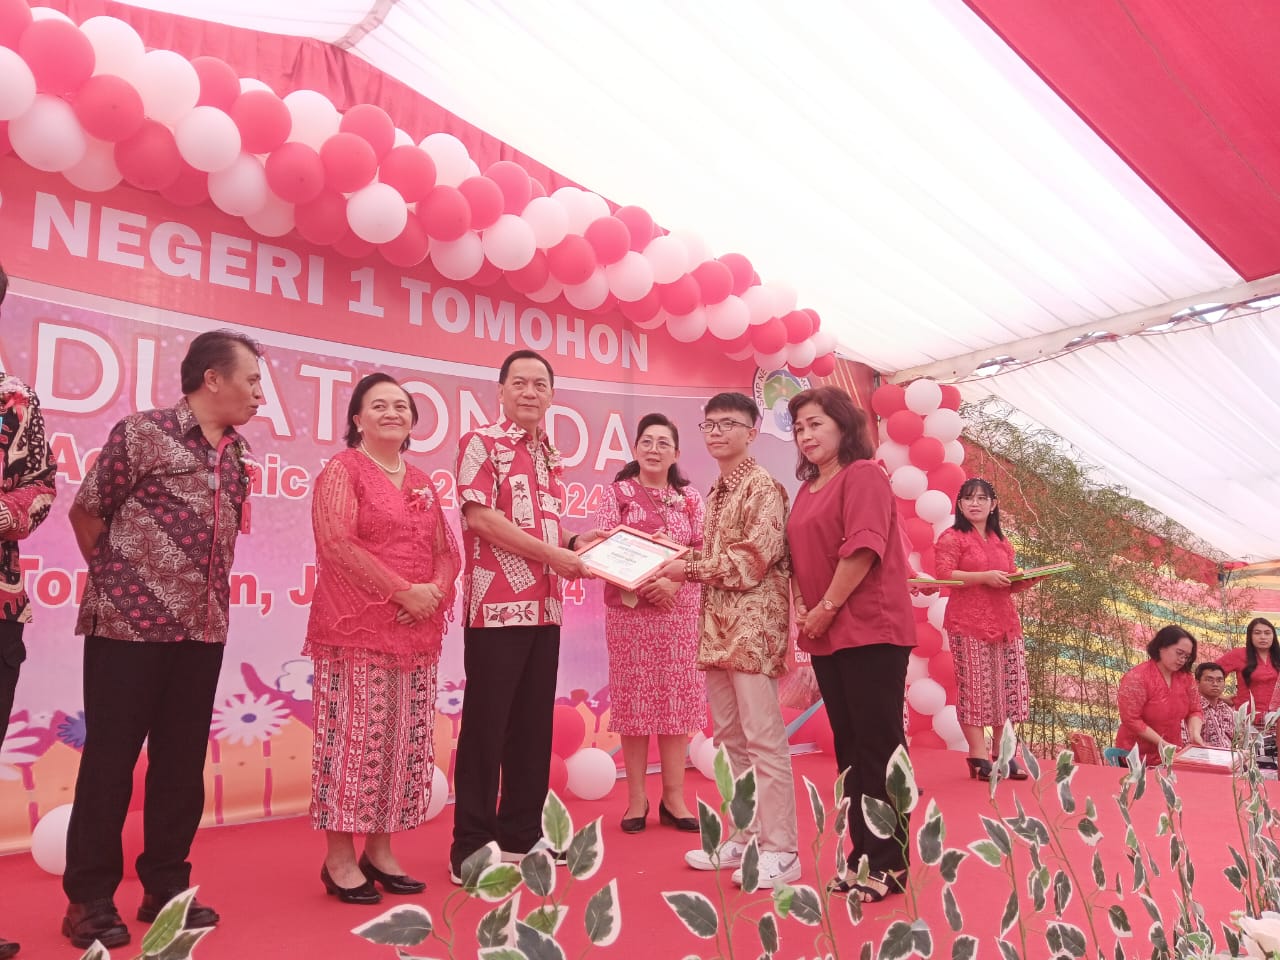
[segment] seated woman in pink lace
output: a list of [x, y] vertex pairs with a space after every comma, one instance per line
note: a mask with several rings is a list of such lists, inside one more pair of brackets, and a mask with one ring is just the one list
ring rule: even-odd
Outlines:
[[[312, 510], [317, 554], [317, 580], [303, 652], [312, 657], [314, 714], [311, 819], [314, 829], [327, 831], [327, 853], [321, 879], [329, 893], [348, 903], [375, 903], [382, 899], [375, 882], [389, 893], [418, 894], [426, 885], [405, 875], [391, 849], [391, 833], [415, 827], [425, 820], [434, 766], [433, 747], [437, 662], [452, 607], [460, 558], [453, 535], [446, 524], [429, 475], [402, 459], [417, 412], [413, 399], [392, 377], [374, 373], [357, 384], [348, 411], [347, 449], [330, 459], [316, 481]], [[365, 834], [364, 854], [356, 860], [354, 834]]]
[[1199, 695], [1192, 673], [1197, 647], [1196, 639], [1182, 627], [1170, 625], [1161, 629], [1147, 646], [1148, 660], [1132, 668], [1123, 676], [1118, 689], [1120, 725], [1114, 745], [1127, 751], [1137, 745], [1142, 760], [1147, 763], [1160, 763], [1161, 751], [1166, 744], [1180, 745], [1182, 723], [1186, 721], [1190, 744], [1205, 746], [1201, 736], [1203, 719]]

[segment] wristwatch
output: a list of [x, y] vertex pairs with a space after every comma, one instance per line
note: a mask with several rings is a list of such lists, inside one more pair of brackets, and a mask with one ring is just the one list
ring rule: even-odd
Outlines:
[[828, 599], [824, 597], [821, 601], [821, 605], [825, 610], [834, 612], [839, 609], [839, 606]]

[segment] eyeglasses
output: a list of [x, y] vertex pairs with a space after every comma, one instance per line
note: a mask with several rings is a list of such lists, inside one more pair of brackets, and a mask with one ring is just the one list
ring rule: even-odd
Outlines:
[[730, 420], [710, 420], [704, 421], [698, 424], [698, 428], [703, 434], [716, 433], [726, 433], [736, 428], [745, 428], [750, 429], [750, 425], [729, 419]]
[[1173, 650], [1173, 655], [1179, 660], [1188, 660], [1192, 657], [1192, 653], [1189, 651], [1177, 650]]
[[664, 439], [654, 439], [646, 437], [639, 440], [636, 444], [637, 450], [656, 450], [666, 452], [670, 451], [674, 449], [674, 445], [670, 440]]
[[976, 495], [972, 496], [959, 498], [961, 503], [965, 502], [977, 504], [984, 504], [993, 502], [991, 498], [985, 495]]

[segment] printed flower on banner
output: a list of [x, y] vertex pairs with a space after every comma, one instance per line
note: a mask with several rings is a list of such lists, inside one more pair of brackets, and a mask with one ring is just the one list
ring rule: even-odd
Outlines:
[[86, 733], [85, 715], [83, 711], [77, 711], [74, 715], [66, 714], [57, 726], [56, 735], [59, 741], [77, 749], [82, 749], [85, 743]]
[[39, 737], [30, 734], [28, 722], [19, 720], [13, 720], [9, 723], [7, 735], [0, 746], [0, 780], [21, 780], [21, 774], [16, 765], [21, 764], [25, 765], [34, 763], [38, 757], [27, 749], [39, 743]]
[[244, 694], [238, 694], [226, 699], [215, 709], [211, 731], [216, 738], [230, 743], [247, 745], [268, 739], [279, 731], [288, 716], [288, 712], [280, 702], [265, 695], [255, 697]]
[[463, 696], [464, 692], [462, 684], [456, 681], [448, 681], [440, 685], [437, 696], [436, 710], [441, 714], [451, 716], [459, 715], [462, 710]]
[[312, 691], [313, 685], [313, 662], [309, 659], [292, 659], [281, 665], [282, 673], [276, 678], [276, 687], [280, 690], [296, 700], [309, 701], [313, 699]]

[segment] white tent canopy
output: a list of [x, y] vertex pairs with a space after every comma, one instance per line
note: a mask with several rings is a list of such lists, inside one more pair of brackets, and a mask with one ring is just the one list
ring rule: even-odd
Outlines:
[[[922, 367], [941, 378], [963, 379], [988, 356], [1051, 357], [1081, 332], [1146, 330], [1189, 304], [1232, 302], [1280, 290], [1280, 277], [1242, 275], [972, 9], [958, 0], [832, 0], [789, 6], [763, 2], [603, 4], [572, 0], [517, 4], [456, 0], [275, 0], [143, 0], [137, 6], [335, 43], [517, 149], [618, 203], [639, 203], [667, 228], [692, 229], [716, 251], [746, 253], [764, 279], [791, 284], [837, 336], [845, 353], [888, 373]], [[1195, 330], [1092, 346], [962, 386], [969, 399], [995, 393], [1070, 440], [1109, 475], [1231, 557], [1280, 558], [1279, 449], [1270, 432], [1278, 411], [1269, 391], [1277, 355], [1273, 310]], [[1239, 59], [1222, 70], [1248, 70]]]

